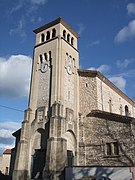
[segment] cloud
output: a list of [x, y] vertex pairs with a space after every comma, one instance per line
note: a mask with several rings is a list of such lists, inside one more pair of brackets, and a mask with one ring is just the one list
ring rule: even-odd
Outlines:
[[27, 35], [26, 36], [25, 27], [25, 23], [24, 19], [20, 19], [20, 22], [19, 20], [18, 24], [15, 28], [11, 29], [10, 29], [9, 33], [10, 35], [14, 35], [18, 34], [19, 35], [24, 39], [25, 39]]
[[[13, 14], [17, 14], [15, 15], [19, 17], [19, 21], [14, 23], [17, 23], [14, 27], [10, 29], [9, 33], [10, 35], [14, 35], [19, 34], [23, 39], [27, 37], [25, 30], [27, 26], [28, 26], [30, 22], [32, 23], [36, 23], [36, 22], [38, 23], [42, 21], [42, 18], [40, 17], [38, 12], [39, 8], [46, 4], [49, 1], [47, 0], [20, 0], [22, 1], [17, 1], [17, 3], [14, 3], [12, 8], [10, 9], [12, 10], [9, 10], [8, 14], [12, 15]], [[23, 11], [23, 15], [20, 14], [20, 11]]]
[[[126, 83], [126, 79], [123, 77], [127, 77], [131, 76], [131, 74], [135, 73], [134, 70], [130, 70], [132, 71], [129, 71], [125, 73], [126, 72], [119, 74], [111, 76], [113, 75], [107, 75], [108, 79], [114, 84], [121, 90], [124, 92], [125, 92]], [[96, 70], [102, 73], [102, 74], [106, 74], [110, 72], [111, 68], [109, 65], [104, 64], [98, 67], [99, 68], [91, 67], [88, 69], [90, 70]]]
[[135, 15], [135, 3], [129, 3], [127, 6], [127, 10], [129, 15]]
[[[0, 122], [0, 129], [4, 129], [8, 130], [10, 128], [11, 131], [13, 131], [19, 128], [20, 128], [21, 123], [20, 122], [8, 121], [3, 121], [5, 122]], [[1, 134], [0, 133], [0, 135], [1, 135]]]
[[87, 47], [92, 47], [100, 44], [100, 40], [95, 40], [97, 41], [94, 41], [88, 44]]
[[131, 40], [134, 38], [135, 38], [135, 20], [134, 20], [130, 22], [129, 22], [128, 26], [126, 26], [118, 32], [118, 33], [115, 37], [114, 41], [118, 43], [121, 43], [126, 41]]
[[11, 14], [15, 12], [20, 10], [23, 6], [24, 4], [24, 0], [20, 0], [22, 1], [18, 1], [18, 4], [17, 2], [13, 8], [11, 8], [10, 12]]
[[14, 132], [21, 127], [21, 123], [20, 122], [6, 121], [2, 121], [4, 122], [0, 122], [0, 155], [5, 149], [9, 148], [10, 149], [14, 147], [14, 141], [15, 139], [12, 135], [13, 131]]
[[117, 60], [116, 62], [116, 66], [121, 69], [123, 69], [127, 68], [129, 64], [130, 64], [135, 60], [131, 59], [125, 59], [123, 60]]
[[121, 76], [112, 76], [114, 77], [110, 77], [109, 80], [121, 90], [124, 92], [125, 92], [126, 83], [126, 79]]
[[98, 67], [99, 68], [91, 67], [88, 69], [90, 70], [96, 70], [104, 74], [108, 73], [110, 71], [111, 67], [108, 65], [104, 64]]
[[43, 5], [47, 3], [49, 1], [47, 0], [31, 0], [31, 3], [34, 4], [39, 5]]
[[85, 29], [85, 26], [81, 23], [79, 23], [78, 26], [79, 30], [78, 28], [78, 33], [80, 36]]
[[14, 8], [11, 8], [10, 12], [11, 14], [16, 12], [20, 10], [21, 8], [25, 8], [26, 12], [27, 15], [27, 13], [29, 10], [29, 9], [33, 10], [30, 12], [35, 12], [33, 11], [38, 9], [34, 7], [38, 7], [37, 6], [39, 7], [40, 5], [44, 5], [49, 1], [47, 0], [22, 0], [20, 1], [19, 1], [16, 3], [15, 4], [13, 7]]
[[96, 69], [102, 73], [106, 73], [110, 71], [110, 66], [108, 65], [102, 64], [104, 65], [102, 65]]
[[[0, 138], [12, 138], [12, 132], [9, 130], [4, 129], [0, 129]], [[0, 142], [1, 142], [1, 141], [0, 140]]]
[[131, 69], [127, 71], [122, 73], [117, 74], [117, 76], [123, 76], [121, 77], [131, 78], [135, 77], [135, 69]]
[[8, 58], [8, 59], [0, 57], [0, 78], [0, 96], [3, 97], [24, 97], [28, 96], [28, 91], [30, 83], [30, 79], [31, 71], [32, 61], [31, 57], [23, 55], [13, 55]]

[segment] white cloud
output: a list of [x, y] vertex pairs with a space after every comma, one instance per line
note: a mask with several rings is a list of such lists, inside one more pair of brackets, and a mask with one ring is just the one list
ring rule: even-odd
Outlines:
[[30, 19], [32, 23], [40, 22], [44, 19], [42, 17], [38, 17], [38, 18], [33, 17]]
[[100, 44], [100, 40], [95, 40], [97, 41], [94, 41], [88, 44], [87, 47], [92, 47]]
[[129, 15], [135, 15], [135, 3], [129, 3], [127, 6], [127, 10]]
[[[127, 77], [133, 73], [134, 71], [131, 72], [123, 73], [115, 75], [116, 76], [110, 76], [110, 74], [108, 79], [114, 84], [121, 90], [124, 92], [125, 92], [126, 82], [126, 78], [125, 80], [124, 76]], [[91, 67], [88, 69], [90, 70], [96, 70], [104, 74], [110, 73], [109, 72], [111, 68], [109, 65], [104, 64], [98, 67], [99, 68]], [[108, 75], [107, 76], [108, 78]]]
[[98, 67], [99, 68], [91, 67], [88, 69], [90, 70], [96, 70], [104, 74], [109, 72], [111, 68], [109, 65], [104, 64]]
[[16, 130], [20, 128], [21, 124], [20, 122], [8, 121], [3, 121], [5, 122], [0, 122], [0, 129], [10, 130], [9, 129], [12, 131]]
[[29, 12], [29, 9], [32, 9], [32, 12], [35, 12], [33, 11], [38, 9], [37, 8], [33, 8], [34, 6], [38, 6], [46, 4], [48, 1], [49, 0], [20, 0], [22, 1], [18, 1], [18, 2], [14, 4], [13, 8], [11, 8], [10, 12], [11, 14], [16, 12], [20, 10], [21, 8], [25, 8], [26, 12], [26, 15], [28, 10]]
[[102, 73], [106, 73], [110, 71], [110, 66], [108, 65], [102, 64], [104, 65], [102, 65], [96, 69]]
[[11, 130], [1, 129], [0, 130], [0, 138], [12, 138], [12, 131]]
[[11, 8], [10, 12], [11, 14], [15, 12], [20, 10], [23, 6], [24, 2], [24, 0], [20, 0], [22, 1], [18, 1], [18, 4], [17, 2], [13, 8]]
[[5, 97], [3, 96], [12, 97], [24, 97], [28, 96], [28, 92], [30, 81], [31, 69], [32, 61], [31, 57], [23, 55], [13, 55], [8, 58], [9, 59], [4, 58], [0, 58], [0, 96]]
[[31, 0], [31, 3], [34, 4], [39, 5], [43, 5], [47, 3], [49, 1], [47, 0]]
[[14, 143], [15, 138], [12, 136], [13, 131], [14, 132], [21, 127], [21, 123], [20, 122], [6, 121], [2, 121], [4, 122], [0, 122], [0, 154], [6, 149], [10, 149], [14, 147], [15, 144]]
[[14, 35], [18, 34], [19, 35], [23, 38], [26, 38], [27, 34], [26, 36], [25, 27], [25, 23], [24, 19], [20, 19], [19, 23], [18, 24], [15, 28], [11, 29], [10, 29], [9, 33], [10, 35]]
[[125, 92], [126, 83], [126, 79], [125, 79], [121, 76], [113, 76], [115, 77], [110, 77], [109, 80], [121, 90], [124, 92]]
[[79, 24], [78, 25], [79, 30], [78, 28], [78, 33], [80, 36], [85, 29], [85, 26], [81, 23]]
[[27, 33], [26, 35], [26, 30], [25, 30], [27, 26], [30, 22], [34, 23], [37, 22], [41, 22], [42, 20], [42, 19], [39, 15], [38, 11], [41, 6], [45, 5], [48, 1], [49, 0], [20, 0], [22, 1], [12, 2], [14, 3], [12, 8], [11, 9], [8, 13], [9, 14], [10, 12], [10, 15], [15, 14], [18, 16], [19, 11], [21, 10], [23, 11], [23, 15], [19, 15], [20, 19], [18, 22], [15, 22], [16, 24], [9, 32], [10, 35], [14, 35], [19, 34], [22, 38], [26, 38]]
[[122, 69], [127, 68], [129, 64], [130, 64], [135, 60], [131, 59], [125, 59], [123, 60], [118, 60], [116, 61], [116, 65], [117, 67]]
[[126, 26], [122, 29], [119, 31], [114, 40], [115, 42], [120, 43], [124, 42], [128, 40], [130, 40], [134, 38], [135, 38], [135, 20], [131, 21], [128, 25], [129, 26]]
[[135, 77], [135, 69], [131, 69], [122, 73], [117, 74], [116, 76], [120, 76], [128, 78], [132, 78]]

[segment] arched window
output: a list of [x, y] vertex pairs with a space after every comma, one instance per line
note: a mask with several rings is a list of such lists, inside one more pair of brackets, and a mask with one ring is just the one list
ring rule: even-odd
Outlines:
[[129, 116], [129, 110], [127, 105], [125, 105], [125, 115], [128, 116]]
[[56, 37], [56, 30], [54, 29], [52, 29], [52, 38]]
[[63, 30], [63, 38], [66, 39], [66, 32], [67, 31]]
[[41, 34], [41, 43], [45, 41], [45, 35], [43, 34]]
[[71, 45], [74, 45], [74, 38], [72, 36], [71, 41]]
[[47, 31], [46, 40], [49, 40], [50, 38], [50, 33], [51, 32]]
[[70, 34], [68, 34], [67, 37], [67, 41], [70, 42]]

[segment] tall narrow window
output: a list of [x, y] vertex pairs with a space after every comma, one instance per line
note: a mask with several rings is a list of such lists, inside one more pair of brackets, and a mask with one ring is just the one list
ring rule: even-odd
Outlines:
[[52, 29], [52, 38], [56, 37], [56, 30], [54, 29]]
[[109, 111], [112, 112], [112, 101], [113, 100], [109, 99]]
[[111, 143], [106, 143], [106, 151], [107, 155], [111, 155], [112, 154], [111, 147]]
[[51, 32], [47, 31], [46, 40], [49, 40], [50, 38], [50, 33]]
[[63, 38], [66, 39], [66, 32], [67, 31], [63, 30]]
[[68, 64], [68, 60], [69, 56], [68, 58], [68, 53], [66, 53], [65, 65], [67, 68]]
[[122, 115], [122, 105], [120, 105], [120, 115]]
[[45, 60], [47, 60], [47, 53], [44, 53]]
[[51, 60], [51, 51], [49, 51], [49, 60]]
[[43, 58], [41, 54], [40, 57], [40, 62], [43, 63]]
[[127, 104], [125, 107], [125, 115], [128, 116], [129, 116], [129, 110]]
[[67, 41], [70, 42], [70, 34], [68, 34], [67, 37]]
[[74, 45], [74, 38], [72, 36], [71, 41], [71, 45]]
[[45, 35], [43, 34], [41, 34], [41, 43], [45, 41]]
[[119, 151], [118, 144], [119, 143], [115, 142], [113, 144], [114, 151], [114, 155], [119, 155]]

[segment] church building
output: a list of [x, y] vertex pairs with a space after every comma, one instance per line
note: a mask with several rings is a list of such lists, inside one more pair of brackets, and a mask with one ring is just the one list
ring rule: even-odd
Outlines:
[[84, 167], [91, 166], [122, 166], [135, 166], [135, 103], [129, 98], [111, 82], [99, 72], [95, 70], [85, 70], [79, 69], [79, 59], [78, 42], [79, 34], [74, 30], [61, 18], [57, 18], [57, 19], [45, 25], [34, 30], [36, 37], [36, 43], [34, 49], [32, 73], [28, 109], [26, 109], [18, 143], [16, 143], [16, 156], [13, 171], [13, 180], [28, 180], [32, 179], [53, 180], [60, 180], [65, 167], [80, 166]]

